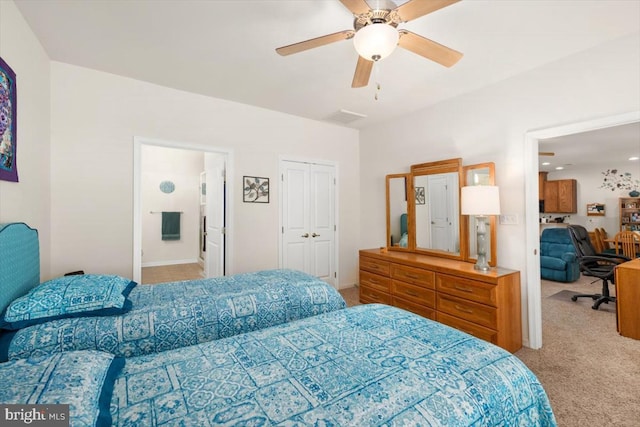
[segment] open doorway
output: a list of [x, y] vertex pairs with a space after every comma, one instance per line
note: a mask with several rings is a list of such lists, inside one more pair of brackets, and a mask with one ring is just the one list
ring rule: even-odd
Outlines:
[[[162, 141], [136, 137], [134, 143], [134, 229], [133, 278], [139, 283], [152, 283], [222, 276], [228, 269], [228, 232], [230, 228], [230, 190], [225, 183], [230, 164], [230, 153], [215, 148], [171, 141]], [[141, 274], [145, 268], [145, 277]]]
[[538, 174], [539, 170], [538, 160], [539, 142], [546, 139], [559, 137], [632, 123], [640, 121], [640, 111], [582, 122], [529, 132], [525, 136], [525, 160], [526, 234], [527, 256], [527, 305], [529, 337], [528, 346], [534, 349], [542, 348], [542, 317], [541, 298], [539, 224]]

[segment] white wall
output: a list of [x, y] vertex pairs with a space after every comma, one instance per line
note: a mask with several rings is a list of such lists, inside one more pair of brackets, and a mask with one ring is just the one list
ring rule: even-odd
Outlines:
[[528, 131], [640, 110], [640, 35], [634, 34], [547, 65], [486, 88], [450, 100], [392, 122], [361, 131], [361, 167], [360, 181], [368, 183], [369, 195], [361, 200], [361, 242], [363, 247], [378, 247], [385, 242], [385, 209], [384, 174], [406, 172], [411, 164], [458, 157], [462, 157], [465, 165], [495, 161], [497, 184], [500, 188], [502, 213], [518, 215], [519, 224], [498, 226], [498, 265], [522, 271], [523, 335], [528, 340], [525, 228], [524, 219], [525, 215], [524, 136]]
[[[597, 227], [604, 228], [610, 237], [619, 231], [620, 214], [618, 204], [620, 197], [628, 197], [629, 190], [614, 190], [600, 188], [603, 183], [603, 172], [609, 169], [616, 169], [621, 173], [630, 172], [635, 180], [640, 178], [640, 161], [622, 163], [582, 166], [559, 171], [550, 171], [546, 179], [554, 180], [561, 179], [577, 179], [577, 213], [569, 215], [567, 222], [584, 226], [590, 231]], [[587, 216], [586, 205], [593, 203], [605, 203], [605, 216]], [[555, 217], [559, 215], [544, 214], [544, 216]]]
[[[200, 211], [199, 177], [204, 168], [204, 153], [199, 151], [177, 149], [147, 145], [141, 145], [141, 155], [140, 176], [142, 240], [142, 266], [164, 265], [188, 262], [197, 262], [199, 255]], [[180, 240], [172, 241], [163, 241], [161, 232], [162, 224], [162, 211], [181, 211], [181, 233]], [[175, 190], [170, 193], [163, 193], [158, 186], [164, 181], [174, 182]]]
[[0, 181], [0, 223], [23, 222], [38, 229], [40, 242], [41, 280], [50, 279], [50, 184], [50, 62], [40, 43], [31, 31], [13, 2], [2, 0], [0, 4], [0, 55], [16, 74], [17, 100], [17, 150], [16, 155], [19, 183]]
[[[56, 274], [80, 267], [86, 271], [132, 276], [133, 180], [133, 136], [178, 141], [233, 150], [233, 200], [231, 273], [278, 267], [278, 196], [276, 190], [279, 155], [334, 161], [338, 164], [339, 227], [340, 287], [357, 282], [357, 254], [359, 234], [359, 131], [240, 104], [193, 94], [62, 63], [52, 62], [51, 71], [52, 124], [51, 219], [55, 227], [52, 234], [52, 268]], [[269, 204], [242, 203], [242, 175], [270, 177], [273, 181]]]

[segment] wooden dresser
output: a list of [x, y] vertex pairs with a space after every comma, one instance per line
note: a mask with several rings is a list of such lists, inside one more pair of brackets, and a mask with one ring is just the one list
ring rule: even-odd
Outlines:
[[616, 296], [618, 332], [623, 336], [635, 339], [640, 340], [640, 311], [638, 308], [640, 304], [640, 257], [628, 262], [618, 265], [615, 270]]
[[413, 253], [392, 251], [384, 252], [379, 249], [360, 250], [360, 264], [359, 281], [360, 303], [382, 303], [395, 306], [448, 325], [495, 344], [511, 352], [517, 351], [522, 345], [521, 303], [520, 286], [520, 272], [497, 267], [486, 273], [476, 271], [471, 263]]

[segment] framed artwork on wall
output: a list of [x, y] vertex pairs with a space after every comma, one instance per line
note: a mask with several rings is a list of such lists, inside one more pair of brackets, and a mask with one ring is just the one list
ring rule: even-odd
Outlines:
[[0, 180], [4, 180], [14, 182], [18, 182], [17, 162], [16, 158], [17, 136], [17, 113], [16, 76], [10, 66], [0, 57]]
[[269, 203], [269, 178], [250, 176], [243, 176], [243, 202], [248, 203]]
[[416, 205], [423, 205], [426, 203], [425, 194], [425, 188], [423, 187], [415, 187], [415, 201]]
[[600, 203], [594, 203], [590, 204], [587, 204], [587, 216], [605, 216], [605, 205]]

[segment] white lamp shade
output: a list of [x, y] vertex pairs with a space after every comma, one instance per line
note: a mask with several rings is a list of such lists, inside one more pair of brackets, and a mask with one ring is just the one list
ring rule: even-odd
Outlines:
[[383, 23], [374, 23], [366, 26], [357, 31], [354, 37], [354, 45], [356, 50], [360, 56], [368, 60], [372, 60], [376, 61], [390, 55], [398, 44], [399, 36], [398, 31], [390, 25]]
[[466, 186], [461, 188], [461, 213], [464, 215], [474, 215], [478, 216], [483, 215], [500, 215], [499, 187], [493, 186], [477, 185], [479, 186]]

